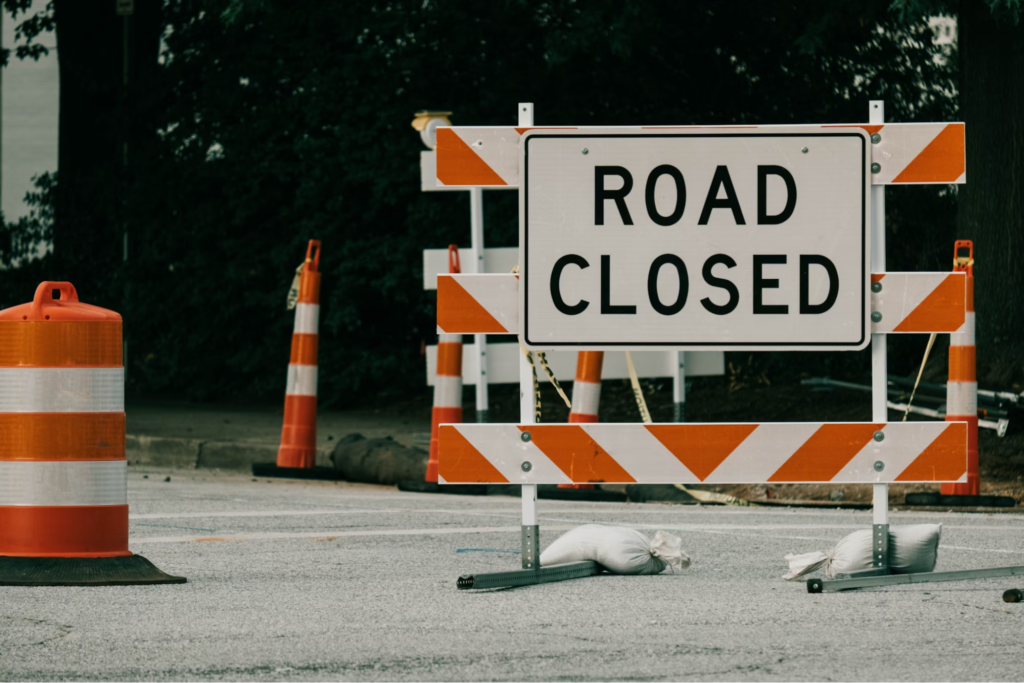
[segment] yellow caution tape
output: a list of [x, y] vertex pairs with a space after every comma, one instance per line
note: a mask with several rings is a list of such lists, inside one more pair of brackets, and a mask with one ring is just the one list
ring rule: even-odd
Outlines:
[[906, 421], [911, 408], [911, 405], [920, 381], [931, 350], [938, 334], [932, 333], [930, 336], [914, 386], [906, 407], [906, 408], [902, 421]]
[[650, 424], [653, 422], [646, 404], [639, 381], [638, 376], [630, 352], [626, 350], [625, 355], [631, 383], [634, 394], [643, 423]]

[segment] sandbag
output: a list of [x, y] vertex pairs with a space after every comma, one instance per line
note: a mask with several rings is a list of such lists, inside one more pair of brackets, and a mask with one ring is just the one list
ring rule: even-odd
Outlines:
[[393, 485], [405, 480], [424, 481], [428, 457], [428, 452], [418, 448], [408, 448], [394, 441], [390, 437], [368, 439], [359, 434], [349, 434], [337, 443], [330, 457], [335, 470], [345, 481], [389, 485]]
[[[794, 580], [823, 568], [828, 579], [840, 574], [848, 574], [873, 569], [873, 529], [863, 529], [852, 533], [841, 539], [831, 551], [786, 556], [790, 571], [782, 577], [787, 580]], [[930, 572], [934, 570], [941, 534], [942, 524], [921, 524], [889, 527], [889, 568], [893, 574]]]
[[629, 575], [658, 574], [670, 566], [674, 572], [690, 566], [690, 558], [681, 550], [682, 540], [678, 537], [658, 530], [653, 540], [637, 530], [621, 527], [588, 524], [574, 528], [558, 538], [541, 554], [540, 563], [542, 567], [558, 564], [591, 560], [596, 562], [612, 573]]

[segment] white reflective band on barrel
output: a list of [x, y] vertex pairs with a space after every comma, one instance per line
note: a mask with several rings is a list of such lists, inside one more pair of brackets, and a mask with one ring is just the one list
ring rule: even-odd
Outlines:
[[437, 376], [435, 382], [433, 407], [462, 408], [462, 377], [441, 376]]
[[975, 346], [975, 312], [966, 312], [965, 319], [964, 331], [959, 333], [952, 333], [950, 336], [950, 346]]
[[597, 415], [599, 407], [601, 388], [602, 384], [582, 381], [577, 381], [573, 383], [572, 396], [572, 402], [571, 413]]
[[319, 304], [297, 303], [296, 310], [294, 333], [299, 334], [318, 334], [319, 310]]
[[293, 395], [302, 395], [317, 396], [317, 379], [318, 367], [309, 365], [294, 365], [290, 364], [288, 368], [286, 394]]
[[0, 413], [105, 412], [124, 412], [124, 368], [53, 368], [19, 367], [15, 368], [0, 368]]
[[952, 416], [972, 416], [977, 415], [977, 382], [947, 382], [947, 397], [946, 414]]
[[0, 461], [0, 506], [68, 506], [127, 505], [126, 482], [127, 462], [123, 460], [111, 461]]

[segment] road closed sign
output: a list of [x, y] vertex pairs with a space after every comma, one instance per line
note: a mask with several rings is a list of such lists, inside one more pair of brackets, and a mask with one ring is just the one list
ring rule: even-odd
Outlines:
[[779, 127], [735, 128], [533, 130], [524, 134], [520, 147], [521, 337], [527, 346], [537, 348], [679, 347], [730, 350], [858, 350], [869, 343], [869, 239], [870, 137], [858, 127]]

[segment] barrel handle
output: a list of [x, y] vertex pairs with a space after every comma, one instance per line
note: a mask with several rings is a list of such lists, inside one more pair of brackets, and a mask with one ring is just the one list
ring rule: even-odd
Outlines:
[[71, 282], [45, 281], [38, 286], [33, 299], [32, 308], [33, 318], [42, 319], [43, 315], [43, 304], [54, 301], [52, 294], [53, 290], [60, 290], [60, 302], [78, 302], [79, 300], [75, 286]]

